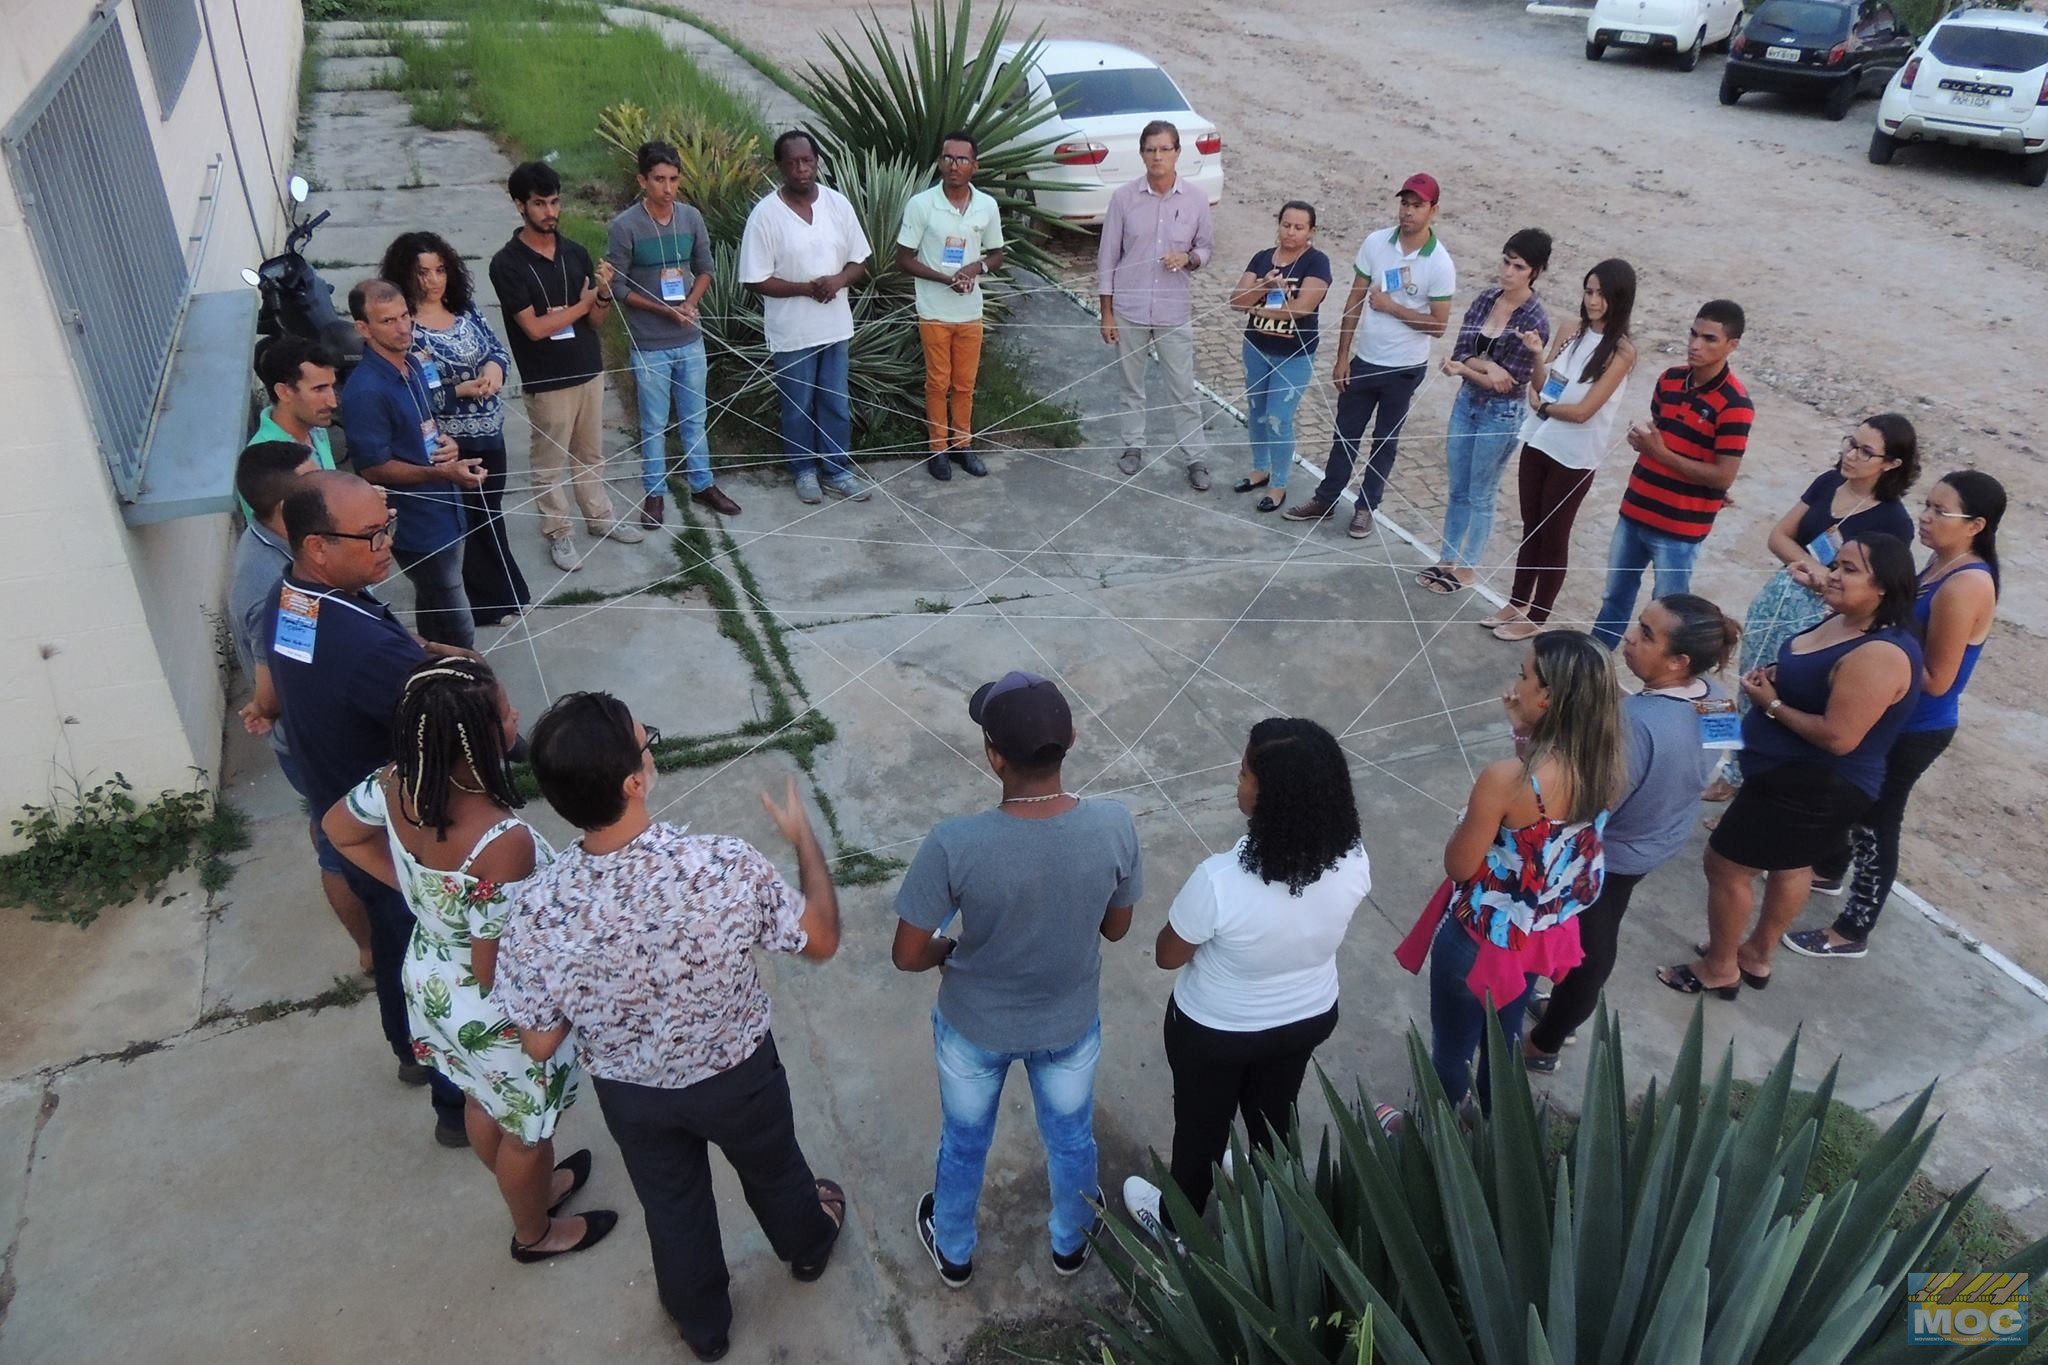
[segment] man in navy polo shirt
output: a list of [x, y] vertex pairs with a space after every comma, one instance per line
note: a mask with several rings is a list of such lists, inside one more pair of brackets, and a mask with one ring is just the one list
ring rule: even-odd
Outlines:
[[[367, 588], [391, 573], [393, 532], [401, 519], [387, 508], [383, 491], [351, 473], [317, 471], [300, 476], [300, 485], [283, 502], [283, 519], [294, 561], [270, 599], [259, 638], [265, 659], [258, 695], [272, 699], [305, 784], [305, 793], [317, 819], [366, 776], [392, 759], [390, 719], [408, 673], [428, 653], [458, 653], [446, 645], [422, 645]], [[373, 969], [383, 1029], [407, 1084], [431, 1083], [438, 1139], [444, 1146], [466, 1146], [461, 1092], [439, 1074], [415, 1063], [400, 976], [414, 918], [400, 893], [349, 865], [344, 875], [369, 910]]]
[[486, 475], [481, 459], [463, 456], [454, 439], [441, 431], [434, 412], [441, 388], [438, 375], [426, 372], [411, 354], [413, 318], [403, 294], [387, 281], [372, 278], [357, 285], [349, 294], [350, 313], [366, 344], [359, 364], [344, 387], [343, 403], [352, 464], [366, 481], [391, 489], [403, 514], [393, 547], [397, 561], [415, 587], [418, 630], [425, 639], [466, 649], [474, 643], [474, 622], [462, 576], [463, 539], [467, 528], [462, 490], [480, 488]]

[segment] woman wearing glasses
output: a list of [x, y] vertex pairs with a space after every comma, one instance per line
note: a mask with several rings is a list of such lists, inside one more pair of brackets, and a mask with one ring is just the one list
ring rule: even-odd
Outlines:
[[1857, 868], [1848, 903], [1830, 927], [1787, 933], [1781, 941], [1795, 952], [1814, 958], [1859, 958], [1865, 955], [1867, 938], [1889, 896], [1896, 873], [1903, 816], [1914, 784], [1953, 741], [1959, 718], [1959, 702], [1993, 626], [1999, 588], [1996, 532], [2006, 506], [2006, 492], [1993, 476], [1974, 470], [1949, 473], [1928, 492], [1917, 536], [1933, 553], [1919, 577], [1914, 609], [1925, 642], [1922, 697], [1891, 747], [1877, 801], [1852, 830], [1850, 850], [1815, 870], [1840, 884], [1852, 855]]
[[[1744, 675], [1775, 660], [1782, 643], [1818, 624], [1828, 611], [1822, 597], [1829, 569], [1842, 543], [1865, 533], [1883, 533], [1910, 545], [1914, 524], [1901, 499], [1919, 476], [1918, 437], [1910, 420], [1896, 413], [1880, 413], [1865, 420], [1843, 441], [1836, 466], [1818, 476], [1770, 531], [1767, 545], [1782, 565], [1752, 601], [1746, 616], [1739, 665]], [[1739, 772], [1731, 768], [1707, 793], [1707, 800], [1726, 800], [1740, 782]], [[1746, 694], [1737, 704], [1746, 713], [1749, 703]]]

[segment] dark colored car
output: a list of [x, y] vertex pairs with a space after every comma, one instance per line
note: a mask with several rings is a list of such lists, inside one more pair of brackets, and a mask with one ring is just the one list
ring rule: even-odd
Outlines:
[[1745, 92], [1758, 91], [1821, 99], [1826, 117], [1839, 122], [1860, 94], [1881, 94], [1893, 73], [1903, 66], [1915, 47], [1915, 37], [1900, 24], [1886, 0], [1764, 0], [1731, 45], [1720, 87], [1720, 103], [1733, 106]]

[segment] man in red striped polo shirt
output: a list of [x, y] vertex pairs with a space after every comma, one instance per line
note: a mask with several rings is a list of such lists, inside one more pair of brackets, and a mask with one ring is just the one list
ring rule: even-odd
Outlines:
[[1592, 633], [1610, 648], [1617, 645], [1633, 617], [1644, 568], [1654, 567], [1656, 597], [1688, 591], [1698, 552], [1738, 472], [1754, 418], [1754, 405], [1728, 363], [1745, 329], [1744, 311], [1733, 301], [1718, 298], [1702, 305], [1689, 330], [1687, 364], [1664, 371], [1653, 390], [1650, 424], [1631, 426], [1626, 439], [1638, 456], [1626, 487], [1609, 552], [1607, 588]]

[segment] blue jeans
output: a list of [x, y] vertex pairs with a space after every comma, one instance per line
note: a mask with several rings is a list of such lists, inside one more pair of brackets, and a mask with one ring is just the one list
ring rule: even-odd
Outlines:
[[824, 477], [831, 478], [852, 473], [852, 463], [846, 456], [852, 431], [848, 384], [850, 342], [842, 341], [821, 346], [771, 354], [771, 368], [780, 399], [780, 430], [785, 453], [794, 474], [816, 473], [821, 458], [825, 466]]
[[706, 431], [706, 349], [702, 339], [684, 346], [657, 350], [633, 349], [632, 364], [637, 390], [644, 495], [664, 494], [667, 481], [666, 433], [672, 408], [681, 431], [686, 483], [692, 492], [700, 492], [713, 485]]
[[1450, 414], [1446, 439], [1449, 480], [1449, 500], [1444, 520], [1442, 562], [1466, 568], [1476, 568], [1492, 530], [1499, 487], [1507, 461], [1515, 450], [1526, 407], [1519, 394], [1498, 395], [1481, 392], [1470, 384], [1461, 384]]
[[[1473, 995], [1466, 979], [1477, 959], [1479, 945], [1458, 919], [1446, 913], [1430, 951], [1430, 1008], [1432, 1064], [1452, 1106], [1463, 1100], [1469, 1090], [1468, 1069], [1476, 1054], [1478, 1062], [1478, 1094], [1481, 1108], [1490, 1112], [1490, 1085], [1488, 1076], [1484, 1001]], [[1521, 996], [1496, 1010], [1503, 1034], [1511, 1045], [1519, 1039], [1529, 994], [1526, 988]]]
[[1656, 598], [1689, 591], [1691, 577], [1702, 541], [1680, 539], [1622, 517], [1618, 521], [1609, 549], [1607, 586], [1591, 633], [1610, 649], [1618, 645], [1634, 615], [1644, 568], [1655, 567], [1654, 591]]
[[1247, 383], [1248, 426], [1253, 469], [1268, 473], [1271, 489], [1285, 489], [1295, 451], [1295, 413], [1313, 377], [1313, 357], [1306, 352], [1282, 357], [1268, 353], [1248, 340], [1243, 343], [1243, 361]]
[[1052, 1204], [1049, 1226], [1054, 1253], [1065, 1255], [1080, 1249], [1096, 1217], [1088, 1201], [1100, 1199], [1096, 1143], [1092, 1128], [1094, 1075], [1102, 1045], [1099, 1019], [1078, 1041], [1059, 1049], [1007, 1053], [984, 1050], [954, 1030], [935, 1008], [932, 1016], [942, 1118], [934, 1191], [934, 1233], [941, 1254], [953, 1263], [969, 1262], [977, 1241], [977, 1214], [987, 1155], [994, 1136], [1002, 1088], [1011, 1063], [1023, 1061], [1030, 1082], [1038, 1128], [1046, 1154]]

